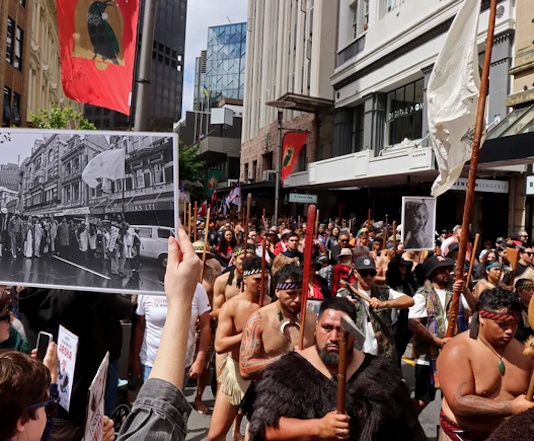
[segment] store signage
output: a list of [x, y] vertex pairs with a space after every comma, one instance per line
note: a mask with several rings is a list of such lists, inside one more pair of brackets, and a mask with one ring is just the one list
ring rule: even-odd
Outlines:
[[289, 202], [293, 203], [312, 204], [316, 204], [318, 200], [318, 199], [317, 195], [307, 194], [290, 193], [289, 196]]
[[[509, 182], [507, 181], [494, 180], [482, 179], [477, 179], [475, 185], [475, 192], [482, 192], [493, 193], [508, 194], [509, 192]], [[451, 188], [453, 190], [457, 190], [466, 191], [467, 187], [468, 179], [466, 178], [459, 178], [456, 182]]]
[[534, 175], [532, 176], [527, 176], [526, 187], [526, 194], [529, 195], [534, 195]]
[[423, 110], [423, 103], [417, 103], [412, 105], [411, 105], [388, 113], [388, 122], [410, 115]]

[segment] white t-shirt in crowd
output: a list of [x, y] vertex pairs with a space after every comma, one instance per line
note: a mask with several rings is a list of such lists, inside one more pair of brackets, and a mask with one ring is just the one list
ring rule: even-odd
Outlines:
[[[365, 338], [363, 349], [362, 348], [363, 352], [368, 353], [374, 355], [378, 355], [378, 342], [375, 335], [372, 323], [368, 318], [371, 317], [368, 303], [362, 300], [361, 305], [363, 305], [364, 316], [362, 328], [362, 333], [364, 334]], [[395, 300], [406, 295], [390, 288], [388, 300]], [[362, 293], [367, 295], [367, 297], [371, 297], [371, 290], [367, 291], [361, 291]], [[355, 303], [358, 300], [348, 299]]]
[[[167, 299], [163, 297], [139, 295], [138, 300], [138, 306], [135, 314], [146, 317], [146, 326], [141, 350], [139, 356], [142, 364], [151, 367], [153, 366], [160, 343], [167, 315]], [[197, 318], [207, 312], [211, 310], [207, 293], [205, 289], [201, 284], [198, 284], [193, 297], [186, 357], [186, 366], [190, 366], [194, 361], [195, 331]]]

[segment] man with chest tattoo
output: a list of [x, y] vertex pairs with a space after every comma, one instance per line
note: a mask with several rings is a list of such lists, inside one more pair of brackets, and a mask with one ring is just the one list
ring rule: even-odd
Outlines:
[[534, 366], [534, 362], [522, 354], [523, 346], [520, 342], [514, 339], [521, 313], [521, 302], [517, 294], [499, 287], [483, 292], [477, 303], [477, 311], [473, 317], [470, 330], [459, 335], [446, 344], [438, 360], [437, 368], [442, 390], [444, 396], [440, 421], [443, 431], [452, 441], [486, 440], [490, 435], [506, 418], [534, 407], [534, 403], [527, 401], [525, 395]]
[[[205, 240], [200, 240], [193, 243], [193, 247], [200, 260], [202, 260], [205, 245], [206, 247], [206, 254], [203, 273], [201, 282], [207, 292], [210, 304], [213, 304], [213, 293], [215, 280], [221, 275], [222, 269], [221, 264], [209, 250], [209, 244], [205, 244]], [[197, 391], [195, 399], [195, 407], [200, 414], [207, 414], [208, 409], [202, 401], [202, 395], [209, 380], [210, 366], [214, 359], [214, 346], [216, 326], [216, 320], [211, 318], [210, 326], [211, 330], [210, 340], [206, 354], [205, 361], [202, 372], [198, 378], [197, 383]], [[200, 329], [197, 324], [197, 351], [200, 344]]]
[[[215, 349], [220, 354], [229, 353], [219, 367], [221, 372], [218, 378], [219, 387], [209, 433], [207, 437], [207, 441], [224, 441], [234, 418], [238, 415], [239, 406], [251, 382], [242, 379], [239, 369], [239, 352], [246, 322], [249, 316], [259, 309], [260, 296], [264, 296], [264, 305], [270, 304], [271, 299], [261, 291], [262, 274], [261, 265], [262, 259], [256, 256], [247, 258], [243, 264], [243, 274], [244, 292], [234, 297], [225, 303], [221, 309], [215, 343]], [[239, 425], [234, 430], [234, 438], [238, 435]], [[266, 283], [268, 276], [267, 271], [263, 276]], [[263, 284], [267, 287], [267, 283]]]

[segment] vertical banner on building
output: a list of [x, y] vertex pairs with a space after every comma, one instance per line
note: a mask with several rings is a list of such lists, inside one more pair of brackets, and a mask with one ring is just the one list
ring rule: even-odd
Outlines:
[[84, 441], [103, 441], [103, 430], [104, 424], [103, 420], [104, 414], [104, 405], [106, 388], [106, 384], [109, 364], [109, 352], [107, 352], [99, 367], [97, 372], [89, 389], [89, 393], [87, 411], [87, 416], [85, 430]]
[[219, 170], [209, 170], [207, 176], [207, 197], [211, 197], [221, 177], [221, 171]]
[[283, 139], [282, 167], [281, 178], [282, 182], [291, 174], [301, 150], [305, 144], [309, 136], [309, 133], [291, 132], [285, 135]]
[[84, 0], [75, 1], [65, 0], [57, 0], [57, 8], [59, 32], [62, 79], [63, 88], [66, 96], [76, 101], [107, 108], [129, 115], [135, 58], [139, 2], [135, 0], [108, 0], [104, 1]]
[[58, 362], [59, 366], [58, 375], [58, 386], [59, 404], [67, 411], [69, 411], [76, 360], [78, 345], [78, 337], [67, 329], [60, 325], [58, 335], [58, 339], [57, 343], [58, 349]]

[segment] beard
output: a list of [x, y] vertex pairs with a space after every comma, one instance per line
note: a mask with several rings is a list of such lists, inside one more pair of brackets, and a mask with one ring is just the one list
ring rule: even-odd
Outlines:
[[[316, 342], [315, 346], [318, 354], [323, 363], [327, 366], [337, 366], [339, 363], [339, 352], [331, 352], [326, 349], [326, 347], [321, 350]], [[353, 352], [353, 348], [352, 346], [348, 349], [347, 356], [347, 363], [351, 359]]]

